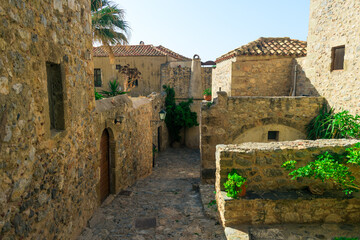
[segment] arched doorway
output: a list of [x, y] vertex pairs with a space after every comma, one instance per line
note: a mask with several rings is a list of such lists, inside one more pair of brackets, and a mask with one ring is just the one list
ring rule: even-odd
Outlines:
[[100, 194], [100, 199], [102, 203], [110, 193], [110, 142], [110, 138], [109, 133], [107, 129], [105, 129], [102, 134], [100, 144], [101, 159], [100, 162], [100, 180], [99, 184]]

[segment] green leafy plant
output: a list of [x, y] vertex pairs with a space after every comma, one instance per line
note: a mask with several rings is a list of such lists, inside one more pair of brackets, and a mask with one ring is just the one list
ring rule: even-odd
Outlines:
[[196, 112], [191, 112], [190, 106], [193, 102], [193, 99], [191, 98], [186, 101], [181, 102], [176, 105], [175, 98], [175, 92], [173, 88], [164, 85], [163, 87], [167, 94], [165, 101], [165, 105], [167, 114], [166, 115], [165, 122], [169, 132], [170, 142], [172, 145], [176, 141], [180, 141], [181, 137], [180, 136], [180, 130], [184, 128], [190, 128], [194, 126], [198, 126], [199, 125], [197, 121], [197, 116]]
[[343, 111], [335, 114], [333, 109], [327, 110], [326, 105], [323, 105], [318, 114], [307, 126], [307, 132], [308, 138], [313, 140], [318, 139], [346, 138], [360, 138], [360, 115], [353, 115], [349, 114], [349, 111]]
[[212, 94], [211, 90], [212, 89], [208, 88], [204, 90], [203, 93], [205, 96], [213, 95]]
[[104, 98], [104, 96], [102, 94], [98, 93], [96, 89], [95, 90], [95, 100], [99, 100]]
[[347, 148], [343, 154], [340, 154], [325, 152], [317, 156], [315, 160], [306, 165], [295, 170], [297, 162], [294, 160], [287, 161], [281, 166], [288, 170], [294, 170], [288, 174], [292, 176], [292, 180], [299, 178], [310, 178], [319, 179], [323, 181], [331, 181], [340, 186], [343, 190], [346, 195], [347, 195], [360, 190], [360, 183], [354, 178], [353, 174], [349, 168], [350, 165], [360, 166], [360, 143], [356, 143], [352, 148]]
[[153, 144], [153, 148], [152, 151], [153, 153], [157, 153], [158, 151], [156, 145]]
[[124, 92], [120, 91], [120, 85], [115, 78], [113, 81], [109, 81], [108, 85], [110, 89], [110, 91], [102, 91], [102, 94], [106, 95], [108, 97], [113, 97], [119, 95], [121, 95], [126, 93], [128, 92]]
[[128, 44], [128, 37], [130, 32], [130, 28], [128, 23], [125, 19], [125, 11], [119, 7], [111, 1], [107, 0], [91, 0], [91, 11], [92, 29], [93, 43], [97, 42], [102, 44], [105, 48], [109, 54], [110, 62], [113, 63], [115, 58], [111, 45], [122, 44]]
[[224, 183], [225, 191], [227, 192], [227, 196], [233, 198], [233, 199], [237, 199], [239, 195], [242, 191], [241, 187], [244, 185], [247, 179], [238, 174], [236, 170], [234, 168], [228, 175], [228, 180]]
[[217, 205], [216, 204], [216, 200], [211, 200], [207, 205], [209, 209], [211, 206]]

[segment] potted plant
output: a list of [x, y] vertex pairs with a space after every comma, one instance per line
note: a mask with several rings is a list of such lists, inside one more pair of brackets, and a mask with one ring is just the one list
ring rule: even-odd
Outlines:
[[228, 180], [224, 183], [225, 191], [227, 192], [227, 196], [236, 199], [238, 199], [238, 197], [242, 197], [246, 195], [246, 183], [247, 179], [238, 174], [236, 170], [234, 168], [228, 175]]
[[206, 100], [207, 101], [211, 101], [212, 97], [211, 89], [209, 88], [205, 89], [203, 92], [205, 101]]

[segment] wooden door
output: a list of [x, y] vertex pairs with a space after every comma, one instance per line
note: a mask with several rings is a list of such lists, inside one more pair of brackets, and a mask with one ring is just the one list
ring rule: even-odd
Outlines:
[[109, 164], [109, 134], [107, 130], [105, 129], [102, 134], [100, 145], [101, 156], [100, 167], [100, 197], [102, 203], [110, 193], [110, 178], [109, 169], [110, 171]]

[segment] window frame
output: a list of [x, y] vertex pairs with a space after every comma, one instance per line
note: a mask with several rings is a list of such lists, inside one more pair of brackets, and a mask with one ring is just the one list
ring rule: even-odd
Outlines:
[[[94, 86], [97, 87], [102, 87], [102, 75], [101, 68], [94, 68]], [[97, 77], [100, 77], [100, 85], [97, 85], [98, 81], [97, 82]], [[96, 73], [99, 72], [99, 74]]]
[[[331, 58], [331, 72], [334, 71], [341, 71], [345, 69], [345, 45], [339, 45], [341, 46], [332, 47]], [[336, 66], [337, 58], [337, 57], [341, 57], [336, 55], [338, 54], [336, 53], [338, 49], [343, 49], [344, 52], [342, 58], [342, 68], [338, 68], [337, 64]]]

